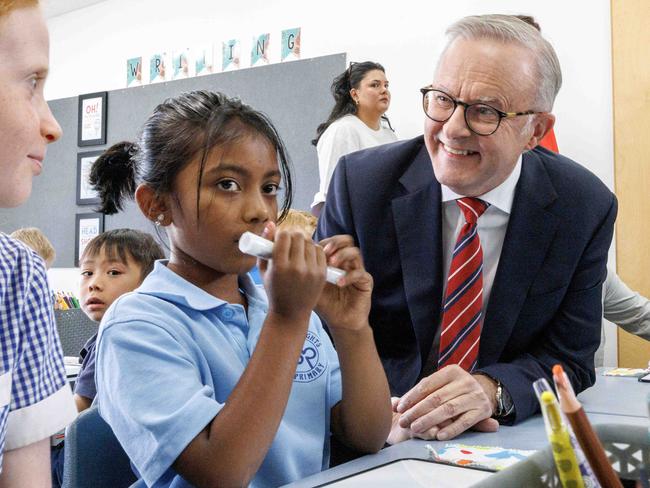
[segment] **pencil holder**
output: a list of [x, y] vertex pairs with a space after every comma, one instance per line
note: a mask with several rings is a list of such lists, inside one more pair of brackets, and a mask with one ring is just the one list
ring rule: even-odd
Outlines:
[[[620, 424], [603, 424], [593, 426], [602, 443], [611, 464], [622, 480], [639, 480], [639, 468], [643, 465], [648, 466], [650, 462], [650, 442], [647, 426], [636, 426]], [[551, 447], [549, 446], [524, 460], [472, 486], [478, 488], [500, 488], [541, 487], [562, 488], [553, 457]]]

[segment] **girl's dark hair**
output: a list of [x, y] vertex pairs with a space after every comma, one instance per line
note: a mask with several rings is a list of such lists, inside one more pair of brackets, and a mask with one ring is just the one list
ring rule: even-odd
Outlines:
[[268, 117], [235, 98], [229, 98], [221, 93], [203, 90], [184, 93], [166, 100], [156, 107], [144, 125], [138, 143], [120, 142], [111, 147], [94, 162], [89, 179], [92, 186], [100, 193], [101, 205], [97, 210], [110, 215], [122, 209], [125, 198], [133, 198], [137, 180], [146, 184], [157, 194], [171, 193], [177, 175], [197, 154], [201, 155], [197, 186], [196, 204], [198, 216], [200, 197], [200, 187], [207, 158], [210, 152], [215, 146], [232, 144], [246, 135], [260, 135], [267, 139], [276, 150], [285, 190], [280, 213], [282, 219], [291, 206], [293, 192], [289, 161], [286, 149], [277, 131]]
[[[317, 145], [318, 141], [327, 128], [334, 122], [345, 115], [351, 114], [356, 115], [357, 111], [357, 106], [349, 93], [352, 88], [358, 89], [361, 81], [368, 71], [379, 70], [385, 73], [385, 68], [380, 64], [375, 62], [367, 61], [365, 62], [351, 62], [348, 68], [334, 79], [331, 86], [331, 91], [335, 101], [335, 104], [327, 120], [323, 123], [319, 125], [317, 129], [316, 138], [311, 141], [313, 145]], [[382, 115], [382, 119], [386, 121], [391, 129], [393, 130], [388, 117]]]
[[165, 256], [161, 248], [155, 240], [150, 234], [136, 230], [130, 229], [114, 229], [100, 234], [91, 240], [86, 247], [80, 259], [80, 263], [89, 258], [97, 256], [103, 251], [108, 259], [112, 261], [120, 261], [126, 265], [129, 257], [140, 266], [142, 280], [153, 270], [154, 262], [159, 259], [163, 259]]

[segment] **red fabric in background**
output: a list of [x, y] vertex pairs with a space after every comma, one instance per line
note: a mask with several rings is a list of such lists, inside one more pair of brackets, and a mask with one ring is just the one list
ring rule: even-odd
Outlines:
[[551, 129], [540, 142], [539, 145], [554, 152], [559, 153], [558, 147], [555, 135], [553, 129]]

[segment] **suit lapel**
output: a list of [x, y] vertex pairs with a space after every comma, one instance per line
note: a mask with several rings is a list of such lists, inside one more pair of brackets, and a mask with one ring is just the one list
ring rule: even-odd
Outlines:
[[404, 291], [423, 364], [428, 356], [439, 319], [442, 289], [441, 284], [442, 280], [441, 265], [442, 261], [441, 216], [441, 196], [440, 185], [435, 179], [430, 159], [425, 146], [423, 144], [413, 162], [399, 180], [406, 191], [406, 195], [396, 198], [392, 202], [393, 217], [402, 267]]
[[560, 219], [546, 209], [557, 197], [544, 165], [535, 152], [527, 152], [523, 158], [521, 176], [516, 188], [511, 214], [491, 293], [481, 336], [479, 365], [497, 362], [510, 336], [526, 298], [529, 289], [543, 262], [550, 244], [553, 239]]

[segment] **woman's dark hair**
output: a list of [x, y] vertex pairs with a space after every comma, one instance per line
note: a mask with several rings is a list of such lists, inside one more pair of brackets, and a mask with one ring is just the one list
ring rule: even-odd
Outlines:
[[201, 155], [197, 187], [196, 203], [198, 216], [200, 197], [200, 187], [207, 158], [211, 150], [216, 146], [232, 144], [244, 136], [259, 135], [267, 139], [276, 151], [284, 184], [284, 198], [280, 213], [282, 219], [291, 206], [293, 192], [289, 161], [286, 149], [277, 131], [268, 117], [235, 98], [229, 98], [221, 93], [202, 90], [184, 93], [166, 100], [156, 107], [144, 125], [138, 143], [122, 142], [113, 145], [97, 159], [93, 165], [89, 179], [92, 186], [99, 192], [101, 204], [97, 210], [110, 215], [121, 210], [125, 199], [133, 197], [138, 180], [146, 184], [157, 194], [171, 193], [177, 174], [199, 154]]
[[124, 229], [116, 229], [104, 232], [92, 239], [85, 248], [80, 260], [80, 264], [86, 259], [94, 257], [98, 255], [103, 251], [109, 261], [120, 261], [126, 265], [129, 258], [141, 267], [141, 278], [143, 279], [153, 270], [154, 262], [159, 259], [163, 259], [165, 256], [161, 248], [150, 234], [136, 230], [122, 228]]
[[[327, 128], [334, 122], [345, 115], [351, 114], [356, 115], [357, 111], [357, 106], [349, 93], [352, 88], [358, 89], [361, 81], [368, 71], [379, 70], [385, 73], [384, 67], [380, 64], [375, 62], [367, 61], [365, 62], [351, 62], [348, 68], [334, 79], [331, 86], [331, 91], [335, 101], [335, 104], [327, 120], [318, 126], [317, 131], [316, 138], [311, 141], [313, 145], [317, 145], [318, 141]], [[382, 115], [382, 119], [386, 121], [391, 129], [393, 130], [387, 117]]]

